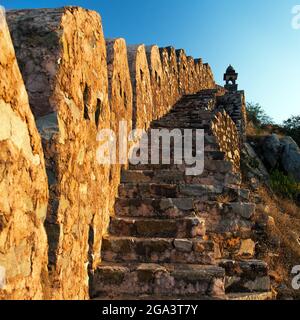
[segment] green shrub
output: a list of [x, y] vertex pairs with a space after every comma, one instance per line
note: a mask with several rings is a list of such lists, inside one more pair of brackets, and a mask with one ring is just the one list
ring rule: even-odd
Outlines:
[[286, 175], [282, 172], [278, 170], [275, 170], [271, 172], [270, 177], [271, 186], [274, 192], [283, 197], [291, 199], [297, 199], [300, 193], [300, 184], [295, 181], [292, 177]]
[[266, 114], [263, 108], [260, 104], [256, 103], [257, 104], [251, 103], [247, 103], [247, 117], [249, 121], [250, 121], [257, 127], [268, 125], [270, 125], [274, 123], [272, 119]]
[[300, 116], [293, 116], [288, 119], [289, 120], [284, 121], [283, 126], [284, 129], [286, 134], [290, 136], [300, 145]]

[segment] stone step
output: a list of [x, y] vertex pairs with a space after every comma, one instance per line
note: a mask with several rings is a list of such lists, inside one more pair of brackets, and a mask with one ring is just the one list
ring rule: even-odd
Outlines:
[[210, 124], [192, 123], [184, 123], [180, 122], [176, 123], [170, 123], [166, 122], [167, 123], [158, 124], [160, 123], [155, 124], [152, 124], [151, 127], [153, 129], [179, 129], [183, 130], [188, 129], [195, 129], [204, 130], [207, 134], [212, 132]]
[[[196, 205], [195, 211], [197, 216], [205, 220], [206, 225], [206, 229], [207, 235], [216, 235], [220, 236], [224, 239], [238, 238], [245, 239], [251, 238], [253, 232], [254, 222], [250, 219], [254, 216], [255, 210], [255, 205], [251, 203], [239, 203], [241, 202], [224, 204], [215, 202], [215, 203], [210, 202], [210, 205], [205, 206], [203, 202], [202, 203], [198, 202]], [[209, 210], [203, 207], [212, 208]]]
[[102, 260], [108, 262], [128, 262], [151, 263], [175, 263], [198, 264], [204, 264], [209, 265], [215, 263], [214, 256], [214, 243], [211, 241], [206, 241], [199, 239], [185, 239], [163, 238], [146, 238], [124, 237], [105, 236], [103, 240], [102, 249]]
[[[139, 170], [136, 168], [140, 165], [136, 165], [134, 170], [130, 169], [122, 172], [122, 176], [121, 183], [128, 183], [157, 182], [169, 182], [173, 181], [176, 182], [185, 181], [191, 176], [187, 176], [185, 169], [186, 169], [186, 165], [169, 165], [169, 170]], [[232, 163], [226, 161], [212, 160], [204, 162], [204, 172], [199, 176], [208, 176], [208, 172], [212, 175], [214, 173], [218, 174], [222, 174], [231, 173], [233, 168]], [[194, 177], [200, 177], [198, 176], [192, 176]]]
[[120, 235], [128, 237], [148, 237], [171, 238], [187, 238], [204, 237], [206, 232], [205, 225], [205, 220], [201, 219], [197, 217], [191, 217], [175, 219], [163, 219], [165, 220], [157, 219], [135, 218], [122, 218], [116, 217], [111, 219], [109, 231], [111, 236], [120, 236]]
[[122, 198], [180, 198], [193, 196], [194, 197], [200, 197], [205, 196], [208, 194], [221, 194], [223, 191], [223, 187], [219, 186], [194, 184], [196, 185], [188, 184], [166, 184], [152, 183], [148, 183], [132, 184], [129, 183], [125, 184], [121, 184], [119, 187], [119, 197]]
[[152, 264], [116, 264], [104, 263], [97, 268], [93, 277], [92, 294], [92, 298], [110, 297], [112, 300], [121, 295], [137, 296], [139, 297], [143, 295], [171, 297], [173, 298], [180, 297], [189, 297], [193, 296], [201, 299], [201, 297], [211, 297], [222, 298], [225, 296], [224, 285], [224, 269], [216, 266], [176, 264], [166, 264], [162, 265]]
[[240, 261], [232, 260], [222, 260], [218, 263], [220, 267], [225, 269], [226, 278], [225, 279], [225, 287], [227, 293], [231, 293], [252, 292], [267, 292], [271, 291], [271, 282], [268, 273], [269, 272], [267, 263], [263, 261], [257, 260], [244, 260]]
[[[216, 207], [218, 206], [217, 198], [220, 193], [213, 193], [209, 192], [201, 197], [180, 197], [170, 198], [162, 197], [152, 198], [154, 197], [144, 198], [139, 197], [131, 198], [116, 198], [115, 209], [116, 215], [122, 217], [126, 216], [135, 217], [162, 217], [177, 218], [186, 216], [195, 213], [207, 213], [206, 208], [209, 208], [203, 206], [203, 203], [217, 202]], [[223, 198], [225, 194], [232, 195], [232, 201], [239, 201], [239, 189], [235, 190], [236, 189], [225, 188], [221, 194]], [[239, 209], [240, 214], [252, 214], [252, 205], [247, 206], [246, 204], [239, 208], [235, 208], [237, 214]], [[234, 209], [229, 206], [226, 210], [233, 213]], [[189, 192], [194, 192], [191, 188]]]

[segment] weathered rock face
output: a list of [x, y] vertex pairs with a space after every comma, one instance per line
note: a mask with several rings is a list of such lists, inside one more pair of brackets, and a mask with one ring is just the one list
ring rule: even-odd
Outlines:
[[274, 135], [269, 136], [264, 140], [263, 147], [262, 151], [264, 159], [267, 165], [272, 169], [278, 166], [279, 165], [281, 149], [281, 145], [279, 137], [277, 135], [273, 134]]
[[150, 70], [151, 84], [152, 88], [153, 106], [153, 119], [156, 119], [165, 114], [166, 111], [169, 111], [166, 108], [167, 102], [168, 86], [167, 86], [165, 74], [163, 70], [160, 54], [158, 46], [146, 46], [146, 51], [148, 63]]
[[179, 91], [181, 95], [188, 94], [189, 92], [189, 71], [187, 57], [184, 50], [182, 49], [178, 49], [180, 50], [176, 50], [177, 60], [178, 65]]
[[162, 64], [163, 71], [165, 75], [167, 89], [166, 96], [168, 110], [177, 102], [180, 96], [179, 91], [178, 72], [177, 59], [175, 49], [172, 47], [169, 47], [165, 48], [160, 48], [160, 52]]
[[296, 142], [290, 137], [285, 137], [281, 139], [282, 151], [282, 155], [281, 159], [282, 165], [285, 171], [289, 174], [298, 182], [300, 182], [300, 150]]
[[239, 136], [236, 127], [235, 123], [233, 121], [225, 111], [221, 112], [218, 112], [215, 117], [212, 124], [212, 130], [218, 142], [221, 151], [225, 153], [226, 160], [232, 162], [235, 172], [238, 172], [240, 169], [240, 155]]
[[[133, 97], [131, 80], [128, 63], [126, 43], [124, 39], [106, 39], [107, 53], [108, 74], [109, 84], [109, 97], [111, 109], [111, 128], [115, 133], [115, 135], [117, 150], [120, 151], [120, 143], [124, 146], [127, 142], [127, 137], [132, 128]], [[118, 187], [120, 183], [121, 165], [118, 160], [120, 157], [119, 151], [116, 155], [117, 159], [117, 164], [111, 165], [110, 180], [110, 189], [111, 193], [110, 200], [110, 208], [113, 208], [113, 203], [118, 191]], [[119, 134], [120, 124], [121, 121], [126, 121], [123, 126], [128, 130], [126, 135]], [[123, 163], [126, 167], [127, 157]]]
[[1, 124], [0, 131], [0, 170], [1, 174], [0, 187], [0, 299], [41, 299], [46, 298], [43, 288], [47, 273], [47, 242], [46, 233], [43, 226], [47, 210], [48, 195], [47, 180], [41, 141], [35, 125], [33, 116], [29, 107], [28, 98], [17, 63], [12, 43], [3, 13], [0, 8], [0, 120]]
[[269, 136], [268, 136], [261, 141], [258, 146], [260, 152], [267, 167], [271, 169], [280, 169], [284, 171], [298, 182], [300, 182], [300, 150], [297, 144], [291, 137], [287, 137], [281, 138], [278, 135], [274, 134]]
[[128, 46], [127, 49], [129, 65], [131, 77], [133, 92], [133, 129], [147, 129], [152, 119], [153, 111], [153, 103], [150, 73], [146, 55], [145, 45], [138, 45], [136, 46]]
[[49, 182], [50, 196], [46, 223], [49, 245], [49, 264], [53, 298], [72, 299], [83, 299], [88, 297], [88, 264], [91, 268], [100, 260], [100, 247], [103, 230], [108, 221], [109, 168], [98, 165], [96, 158], [97, 145], [96, 140], [97, 130], [110, 126], [110, 114], [108, 104], [108, 90], [106, 48], [100, 18], [97, 13], [74, 7], [60, 9], [48, 9], [17, 11], [9, 12], [8, 17], [18, 58], [29, 94], [31, 106], [36, 116], [38, 127], [42, 137]]

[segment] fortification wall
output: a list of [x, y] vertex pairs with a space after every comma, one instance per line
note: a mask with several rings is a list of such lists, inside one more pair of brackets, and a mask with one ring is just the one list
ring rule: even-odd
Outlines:
[[[214, 89], [215, 85], [210, 67], [198, 60], [187, 58], [183, 50], [177, 52], [171, 47], [158, 49], [155, 45], [147, 48], [143, 45], [127, 46], [123, 39], [107, 40], [105, 44], [100, 17], [97, 13], [74, 7], [69, 7], [61, 9], [48, 9], [13, 11], [9, 12], [8, 19], [18, 60], [29, 97], [30, 106], [35, 118], [43, 144], [44, 156], [38, 145], [40, 138], [35, 130], [32, 115], [27, 122], [34, 147], [34, 154], [38, 154], [41, 159], [39, 170], [40, 178], [35, 178], [40, 189], [33, 182], [27, 187], [31, 189], [26, 193], [34, 204], [33, 209], [42, 219], [47, 203], [47, 192], [50, 192], [46, 223], [49, 251], [50, 298], [63, 299], [88, 299], [88, 283], [96, 265], [101, 262], [101, 247], [102, 237], [106, 232], [120, 181], [121, 166], [102, 165], [97, 162], [97, 149], [104, 141], [97, 141], [97, 133], [102, 129], [118, 130], [118, 120], [131, 120], [134, 128], [147, 129], [151, 121], [166, 114], [183, 95], [195, 93], [203, 89]], [[42, 223], [37, 221], [30, 234], [39, 235], [39, 241], [33, 240], [34, 254], [38, 253], [40, 257], [38, 270], [47, 270], [46, 241]], [[42, 286], [39, 290], [28, 288], [24, 294], [27, 279], [24, 273], [20, 272], [18, 284], [11, 282], [11, 291], [17, 292], [12, 298], [33, 298], [42, 296]], [[3, 82], [0, 97], [12, 83], [21, 83], [19, 75], [16, 81], [11, 75], [0, 80]], [[11, 170], [6, 178], [7, 181], [28, 179]], [[24, 101], [14, 99], [15, 106], [20, 109], [24, 105]], [[48, 176], [48, 187], [43, 170], [44, 157]], [[18, 248], [15, 243], [7, 244], [9, 251]], [[19, 229], [11, 229], [12, 236], [18, 237]], [[40, 284], [39, 271], [35, 271], [35, 280]], [[121, 137], [116, 140], [118, 154]], [[20, 208], [21, 215], [27, 212], [25, 208]], [[128, 121], [127, 129], [131, 130], [131, 121]], [[8, 265], [8, 272], [13, 272], [13, 267]], [[0, 239], [5, 233], [0, 229]], [[0, 253], [4, 242], [0, 243]], [[5, 293], [5, 297], [11, 296]]]
[[47, 239], [43, 225], [46, 215], [48, 196], [47, 180], [45, 168], [45, 163], [40, 138], [28, 102], [28, 98], [18, 66], [14, 50], [3, 13], [0, 8], [0, 121], [0, 209], [0, 299], [41, 299], [46, 298], [43, 288], [47, 283]]
[[216, 138], [220, 148], [220, 151], [224, 152], [226, 160], [230, 161], [233, 165], [234, 172], [240, 172], [240, 150], [239, 135], [235, 124], [229, 115], [224, 111], [222, 112], [218, 112], [212, 122], [212, 129], [213, 133]]
[[88, 298], [88, 267], [99, 262], [102, 232], [108, 222], [109, 167], [99, 166], [96, 159], [97, 141], [97, 131], [102, 128], [110, 127], [110, 110], [108, 100], [108, 83], [106, 53], [106, 47], [100, 19], [97, 13], [84, 10], [80, 8], [65, 8], [61, 9], [15, 11], [9, 12], [8, 19], [16, 50], [30, 98], [30, 105], [36, 116], [36, 120], [43, 142], [48, 178], [50, 195], [46, 223], [49, 247], [49, 269], [52, 298], [65, 299], [81, 299]]

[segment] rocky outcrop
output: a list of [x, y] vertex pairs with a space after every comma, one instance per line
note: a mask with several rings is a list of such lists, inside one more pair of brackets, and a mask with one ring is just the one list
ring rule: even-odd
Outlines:
[[290, 137], [285, 137], [281, 139], [282, 151], [281, 162], [284, 169], [287, 173], [288, 174], [292, 176], [296, 181], [300, 183], [300, 150], [296, 142]]
[[286, 172], [286, 174], [292, 177], [295, 181], [300, 182], [300, 150], [296, 142], [290, 137], [286, 137], [280, 138], [278, 135], [274, 134], [269, 136], [268, 136], [260, 142], [258, 147], [260, 151], [264, 161], [266, 165], [270, 170], [275, 169], [280, 169]]
[[46, 298], [44, 287], [47, 282], [47, 239], [43, 224], [46, 217], [48, 197], [47, 181], [44, 158], [40, 138], [29, 106], [27, 93], [19, 70], [14, 50], [4, 16], [0, 7], [0, 121], [1, 125], [0, 130], [0, 240], [0, 299], [41, 299]]
[[52, 287], [52, 298], [65, 299], [81, 299], [88, 298], [88, 268], [99, 262], [100, 247], [103, 231], [108, 221], [109, 168], [99, 165], [96, 158], [97, 142], [97, 130], [110, 127], [110, 112], [108, 104], [108, 90], [106, 48], [100, 18], [97, 13], [74, 7], [60, 9], [50, 9], [10, 11], [8, 17], [18, 58], [29, 95], [32, 110], [35, 114], [38, 127], [42, 137], [48, 175], [50, 195], [46, 224], [49, 244], [49, 269]]
[[272, 135], [267, 137], [266, 137], [262, 145], [262, 154], [266, 163], [266, 164], [269, 168], [273, 169], [279, 166], [280, 164], [280, 156], [282, 148], [281, 143], [279, 137], [275, 134]]

